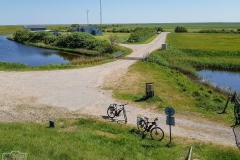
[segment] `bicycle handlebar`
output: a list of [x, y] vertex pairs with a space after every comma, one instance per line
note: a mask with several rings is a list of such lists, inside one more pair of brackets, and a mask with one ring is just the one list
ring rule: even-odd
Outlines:
[[[148, 117], [144, 117], [144, 119], [146, 119], [148, 123], [148, 121], [149, 118]], [[156, 118], [155, 117], [154, 122], [158, 121], [158, 118]]]
[[124, 104], [117, 105], [120, 106], [124, 106], [128, 104], [128, 103]]

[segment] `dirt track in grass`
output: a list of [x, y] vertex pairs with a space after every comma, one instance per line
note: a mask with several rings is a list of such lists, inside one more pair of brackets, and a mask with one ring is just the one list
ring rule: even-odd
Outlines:
[[[47, 71], [21, 72], [8, 72], [0, 71], [0, 121], [5, 122], [10, 122], [21, 121], [47, 123], [49, 119], [74, 117], [78, 117], [83, 114], [87, 114], [101, 118], [106, 118], [107, 107], [112, 103], [122, 103], [112, 98], [112, 91], [101, 89], [112, 84], [114, 85], [118, 83], [119, 78], [127, 73], [129, 67], [146, 53], [150, 53], [155, 50], [160, 48], [165, 41], [167, 33], [163, 32], [155, 39], [150, 44], [132, 45], [123, 44], [121, 45], [132, 49], [134, 51], [126, 58], [117, 60], [113, 62], [97, 66], [86, 68], [69, 70]], [[188, 119], [178, 118], [176, 114], [176, 126], [172, 127], [173, 138], [176, 135], [204, 141], [223, 144], [232, 146], [236, 144], [233, 132], [231, 127], [210, 124], [202, 122], [198, 122]], [[129, 124], [135, 124], [137, 115], [143, 115], [149, 117], [159, 117], [159, 125], [167, 134], [169, 131], [169, 126], [165, 125], [166, 119], [166, 115], [158, 114], [146, 109], [142, 109], [132, 105], [127, 105], [126, 107]], [[124, 117], [119, 117], [120, 121]]]

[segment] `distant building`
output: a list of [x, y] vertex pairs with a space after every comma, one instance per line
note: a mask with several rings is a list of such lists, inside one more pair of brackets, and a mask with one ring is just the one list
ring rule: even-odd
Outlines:
[[93, 35], [102, 35], [102, 30], [101, 29], [94, 26], [82, 26], [84, 27], [79, 27], [73, 30], [73, 32], [84, 32], [89, 33]]
[[25, 28], [23, 29], [28, 29], [32, 32], [44, 31], [47, 32], [51, 33], [57, 36], [61, 35], [61, 34], [53, 30], [48, 30], [47, 31], [46, 26], [40, 25], [28, 25], [23, 27]]
[[35, 31], [46, 30], [46, 26], [42, 25], [26, 25], [25, 24], [24, 29], [28, 29], [32, 31]]

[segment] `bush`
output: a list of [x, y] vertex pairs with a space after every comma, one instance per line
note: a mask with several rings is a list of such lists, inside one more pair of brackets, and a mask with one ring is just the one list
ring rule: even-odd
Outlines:
[[29, 36], [29, 40], [27, 41], [34, 43], [43, 42], [44, 41], [46, 36], [52, 35], [53, 34], [45, 31], [39, 31], [37, 32], [31, 32]]
[[157, 32], [161, 31], [162, 33], [164, 31], [162, 27], [158, 27], [157, 30]]
[[60, 36], [57, 40], [56, 45], [60, 47], [78, 48], [85, 48], [85, 41], [91, 42], [95, 39], [91, 34], [87, 33], [80, 32], [76, 32], [69, 35], [65, 36]]
[[174, 31], [177, 33], [180, 33], [187, 32], [187, 29], [185, 27], [177, 26]]
[[13, 34], [14, 38], [14, 40], [20, 43], [24, 43], [24, 42], [28, 41], [31, 33], [30, 30], [19, 30], [17, 31]]
[[81, 32], [77, 32], [64, 36], [56, 36], [51, 33], [43, 31], [35, 32], [31, 32], [28, 30], [19, 30], [14, 33], [14, 40], [21, 43], [29, 41], [30, 42], [35, 43], [42, 42], [49, 45], [65, 48], [84, 48], [89, 50], [93, 50], [97, 51], [101, 53], [112, 53], [116, 51], [116, 47], [115, 46], [110, 44], [105, 40], [98, 40], [92, 35], [88, 33]]
[[55, 45], [56, 39], [57, 41], [57, 36], [53, 35], [47, 35], [44, 39], [44, 43], [46, 44]]

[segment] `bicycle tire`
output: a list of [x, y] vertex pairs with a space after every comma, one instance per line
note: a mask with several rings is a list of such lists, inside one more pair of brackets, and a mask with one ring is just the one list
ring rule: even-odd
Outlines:
[[124, 108], [123, 113], [125, 121], [125, 125], [127, 122], [127, 117], [125, 109]]
[[111, 118], [114, 118], [115, 116], [115, 108], [111, 107], [109, 107], [107, 111], [107, 115]]
[[150, 135], [153, 140], [161, 141], [164, 137], [164, 131], [159, 127], [155, 127], [150, 130]]
[[140, 132], [142, 132], [146, 131], [146, 127], [147, 129], [146, 124], [146, 123], [142, 118], [138, 117], [140, 119], [138, 123], [137, 121], [137, 127]]

